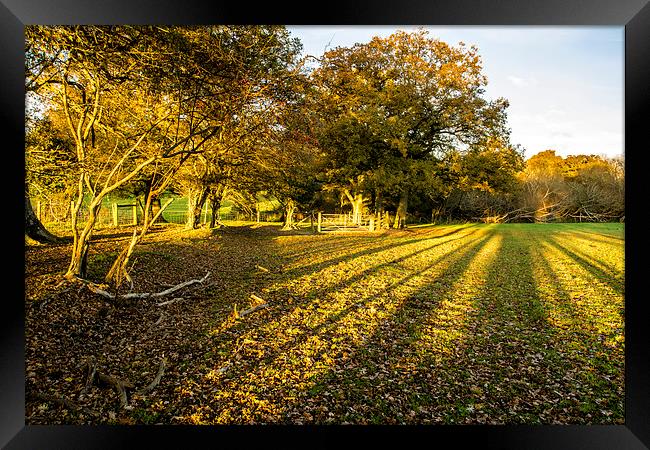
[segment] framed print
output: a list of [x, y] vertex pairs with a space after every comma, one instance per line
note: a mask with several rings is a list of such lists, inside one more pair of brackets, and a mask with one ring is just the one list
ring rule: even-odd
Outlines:
[[[503, 448], [647, 448], [650, 444], [650, 374], [643, 281], [642, 165], [650, 80], [650, 7], [647, 1], [440, 1], [234, 4], [135, 0], [90, 4], [73, 0], [0, 0], [0, 47], [4, 56], [0, 84], [9, 190], [6, 211], [25, 211], [24, 226], [8, 219], [11, 244], [22, 227], [26, 245], [7, 255], [2, 336], [2, 445], [8, 448], [100, 448], [238, 443], [321, 444], [429, 442]], [[23, 187], [25, 203], [12, 191]]]

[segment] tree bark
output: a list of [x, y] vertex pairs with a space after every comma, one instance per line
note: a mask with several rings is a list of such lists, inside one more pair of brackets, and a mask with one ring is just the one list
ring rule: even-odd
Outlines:
[[63, 242], [64, 239], [54, 235], [47, 230], [40, 221], [34, 212], [27, 194], [25, 192], [25, 234], [30, 238], [40, 243], [47, 244], [51, 244]]
[[406, 219], [408, 199], [408, 191], [404, 190], [401, 194], [397, 210], [394, 224], [392, 228], [399, 229], [404, 228]]
[[[161, 201], [159, 197], [157, 197], [152, 200], [150, 216], [152, 217], [156, 216], [161, 209], [162, 205], [161, 206]], [[156, 222], [164, 223], [168, 223], [167, 222], [162, 215], [161, 213], [156, 220]]]
[[284, 204], [284, 222], [282, 230], [289, 230], [293, 228], [293, 215], [295, 211], [296, 207], [295, 203], [291, 198]]
[[354, 224], [360, 225], [363, 211], [363, 207], [364, 197], [362, 192], [358, 192], [353, 196], [348, 189], [345, 189], [344, 192], [351, 204], [353, 212], [352, 216], [352, 220]]
[[208, 198], [209, 188], [207, 187], [203, 187], [195, 202], [192, 206], [191, 212], [188, 223], [190, 226], [188, 227], [192, 229], [196, 229], [200, 226], [201, 216], [202, 210], [206, 200]]
[[[155, 215], [144, 214], [142, 227], [139, 233], [135, 230], [128, 246], [123, 249], [118, 256], [111, 267], [105, 278], [106, 282], [113, 284], [114, 287], [118, 288], [124, 279], [131, 282], [131, 279], [128, 273], [127, 268], [128, 263], [136, 245], [139, 244], [153, 223], [161, 216], [163, 211], [174, 199], [169, 199], [158, 211]], [[145, 210], [150, 210], [154, 194], [150, 192], [149, 196], [145, 204]]]
[[[82, 278], [86, 278], [87, 270], [87, 256], [90, 245], [90, 241], [100, 207], [101, 207], [101, 201], [98, 201], [96, 205], [89, 207], [89, 216], [84, 228], [80, 233], [73, 231], [74, 235], [73, 248], [71, 261], [65, 276], [68, 279], [76, 277]], [[73, 227], [76, 227], [76, 220], [73, 220]], [[74, 215], [79, 209], [75, 208]]]
[[210, 193], [209, 199], [211, 212], [210, 228], [214, 228], [216, 224], [218, 217], [218, 213], [223, 199], [222, 194], [222, 189], [213, 189]]

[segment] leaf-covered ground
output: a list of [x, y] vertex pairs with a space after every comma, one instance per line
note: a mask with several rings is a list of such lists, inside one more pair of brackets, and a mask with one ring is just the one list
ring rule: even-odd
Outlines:
[[[206, 282], [171, 295], [183, 299], [160, 307], [160, 299], [137, 300], [116, 306], [78, 285], [58, 284], [68, 262], [69, 246], [26, 246], [25, 282], [26, 308], [26, 420], [28, 424], [91, 423], [143, 424], [168, 423], [203, 424], [275, 423], [427, 424], [478, 423], [608, 424], [624, 422], [624, 229], [622, 224], [467, 224], [416, 228], [401, 232], [324, 234], [284, 233], [271, 226], [244, 226], [188, 232], [173, 226], [159, 229], [137, 248], [132, 274], [137, 292], [161, 291], [169, 285], [211, 274]], [[84, 363], [93, 360], [97, 370], [134, 384], [134, 391], [151, 383], [163, 358], [168, 362], [160, 383], [150, 393], [129, 395], [129, 407], [121, 408], [117, 394], [108, 386], [86, 384], [88, 370]], [[92, 245], [90, 275], [99, 282], [129, 231], [108, 230]], [[251, 293], [270, 305], [238, 319], [232, 315], [235, 304], [240, 311], [254, 305]]]

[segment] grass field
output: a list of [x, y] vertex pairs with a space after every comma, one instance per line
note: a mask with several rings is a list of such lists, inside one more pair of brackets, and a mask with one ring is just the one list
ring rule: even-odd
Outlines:
[[[624, 226], [620, 224], [467, 224], [450, 226], [428, 226], [402, 232], [322, 234], [284, 234], [275, 227], [253, 226], [188, 232], [169, 226], [138, 248], [133, 273], [137, 291], [160, 290], [161, 283], [176, 283], [212, 272], [211, 283], [182, 295], [184, 300], [159, 308], [152, 299], [128, 306], [107, 308], [84, 290], [57, 293], [49, 279], [66, 268], [65, 246], [55, 250], [36, 247], [26, 250], [27, 390], [74, 397], [83, 388], [85, 373], [71, 363], [93, 355], [103, 370], [146, 385], [164, 355], [170, 365], [158, 387], [147, 396], [132, 396], [129, 410], [120, 409], [113, 392], [95, 387], [80, 403], [101, 412], [97, 418], [36, 399], [27, 402], [27, 423], [414, 423], [433, 424], [482, 423], [607, 424], [624, 422]], [[108, 255], [116, 242], [109, 238], [97, 243], [90, 263], [92, 272], [100, 275], [110, 262]], [[232, 313], [235, 303], [239, 310], [249, 307], [252, 293], [270, 305], [237, 320]], [[57, 336], [70, 320], [75, 322], [77, 339]], [[40, 306], [48, 289], [59, 299]]]

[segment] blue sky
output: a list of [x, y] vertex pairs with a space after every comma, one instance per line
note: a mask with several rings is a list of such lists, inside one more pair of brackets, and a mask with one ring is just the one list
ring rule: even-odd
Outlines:
[[[468, 45], [476, 45], [482, 58], [484, 73], [488, 78], [486, 93], [487, 98], [506, 97], [510, 102], [508, 117], [512, 142], [526, 148], [525, 156], [529, 157], [543, 150], [552, 149], [562, 156], [574, 154], [594, 154], [612, 157], [624, 154], [624, 112], [623, 108], [624, 88], [624, 27], [533, 27], [515, 26], [427, 27], [430, 36], [456, 45], [461, 41]], [[374, 35], [387, 36], [398, 29], [412, 30], [418, 27], [322, 26], [288, 26], [289, 31], [301, 40], [305, 54], [320, 56], [326, 47], [350, 46], [357, 42], [368, 42]]]

